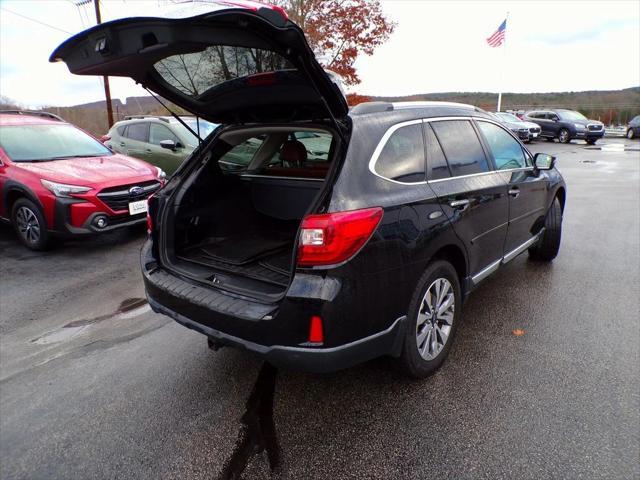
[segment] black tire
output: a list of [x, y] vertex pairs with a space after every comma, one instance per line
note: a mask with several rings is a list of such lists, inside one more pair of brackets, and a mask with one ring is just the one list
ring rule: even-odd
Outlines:
[[[424, 378], [434, 373], [444, 361], [448, 354], [454, 339], [456, 331], [462, 315], [462, 296], [458, 276], [454, 267], [448, 261], [438, 260], [430, 264], [421, 277], [409, 305], [404, 343], [400, 360], [401, 368], [406, 375], [417, 379]], [[448, 332], [447, 339], [435, 357], [429, 360], [425, 359], [420, 353], [417, 338], [419, 329], [418, 320], [418, 312], [424, 308], [424, 298], [430, 288], [443, 279], [448, 281], [453, 293], [453, 308], [451, 324]], [[427, 320], [422, 325], [424, 329], [433, 320]], [[442, 336], [439, 332], [435, 337], [442, 340]], [[440, 328], [446, 327], [446, 324], [440, 323]]]
[[595, 145], [597, 141], [597, 139], [587, 139], [586, 142], [589, 145]]
[[559, 131], [558, 138], [560, 142], [560, 143], [564, 143], [566, 144], [570, 142], [571, 141], [571, 137], [570, 133], [566, 128], [565, 130], [564, 128]]
[[559, 199], [556, 197], [547, 213], [545, 220], [545, 230], [537, 244], [529, 249], [529, 255], [533, 260], [549, 262], [553, 260], [557, 255], [559, 250], [561, 241], [562, 219], [562, 210]]
[[629, 128], [626, 133], [626, 137], [629, 139], [634, 139], [635, 137], [635, 132], [633, 128]]
[[11, 221], [18, 237], [22, 244], [30, 249], [39, 251], [46, 250], [50, 244], [50, 235], [47, 230], [46, 221], [40, 207], [30, 200], [25, 198], [21, 198], [16, 201], [12, 208]]

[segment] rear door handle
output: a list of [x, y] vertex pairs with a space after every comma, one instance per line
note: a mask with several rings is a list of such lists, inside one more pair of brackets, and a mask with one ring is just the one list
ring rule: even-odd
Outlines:
[[463, 208], [470, 204], [470, 200], [468, 199], [459, 199], [461, 200], [456, 200], [449, 202], [449, 205], [453, 208], [459, 208], [463, 207]]
[[120, 146], [123, 147], [125, 147], [125, 143], [124, 142], [120, 142]]
[[513, 188], [508, 191], [508, 193], [509, 195], [515, 198], [519, 197], [520, 191], [518, 188]]
[[150, 149], [146, 149], [145, 152], [148, 153], [152, 153], [152, 150]]

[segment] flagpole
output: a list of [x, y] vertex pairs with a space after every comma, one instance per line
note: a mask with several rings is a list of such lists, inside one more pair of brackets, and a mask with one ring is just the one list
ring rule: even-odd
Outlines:
[[[503, 45], [504, 57], [506, 61], [506, 30], [508, 26], [508, 18], [509, 12], [506, 13], [505, 22], [506, 25], [505, 28]], [[498, 95], [497, 112], [501, 112], [502, 96], [502, 90], [505, 82], [501, 82], [500, 90]], [[504, 68], [503, 72], [506, 72], [510, 69]], [[505, 67], [507, 66], [502, 66]]]

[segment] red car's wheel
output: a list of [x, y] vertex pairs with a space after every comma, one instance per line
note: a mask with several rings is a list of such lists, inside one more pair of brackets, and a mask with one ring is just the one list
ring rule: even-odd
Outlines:
[[12, 215], [11, 219], [15, 230], [21, 242], [27, 247], [34, 250], [45, 250], [49, 244], [49, 235], [47, 230], [46, 221], [39, 207], [33, 202], [25, 198], [21, 198], [14, 203], [12, 210]]

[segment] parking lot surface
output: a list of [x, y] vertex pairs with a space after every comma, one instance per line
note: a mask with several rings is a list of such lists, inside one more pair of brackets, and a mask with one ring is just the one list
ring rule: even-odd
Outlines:
[[[391, 359], [381, 359], [335, 374], [313, 375], [269, 369], [245, 353], [226, 348], [214, 353], [207, 348], [204, 337], [152, 312], [145, 303], [137, 255], [144, 236], [143, 228], [88, 240], [67, 242], [44, 254], [21, 248], [8, 225], [0, 225], [0, 477], [5, 478], [218, 478], [242, 473], [242, 478], [491, 478], [519, 479], [584, 478], [640, 478], [640, 299], [640, 142], [608, 138], [592, 148], [579, 141], [566, 145], [539, 141], [530, 150], [556, 154], [568, 187], [560, 256], [550, 265], [533, 263], [524, 254], [484, 282], [471, 296], [449, 358], [435, 375], [418, 383], [399, 376]], [[273, 422], [277, 438], [262, 439], [254, 427], [256, 415]], [[279, 468], [270, 470], [267, 452]]]

